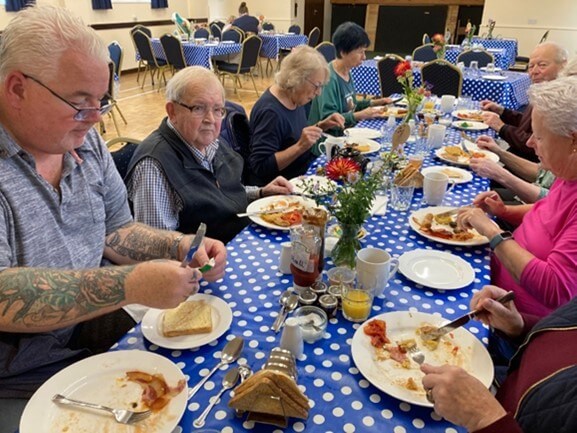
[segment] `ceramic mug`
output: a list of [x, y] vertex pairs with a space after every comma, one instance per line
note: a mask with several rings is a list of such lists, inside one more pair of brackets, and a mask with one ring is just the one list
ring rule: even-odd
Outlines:
[[424, 198], [427, 204], [436, 206], [441, 205], [447, 192], [454, 186], [454, 183], [451, 184], [451, 188], [447, 189], [449, 182], [449, 178], [446, 174], [439, 172], [429, 172], [424, 175], [423, 186], [423, 192]]
[[397, 270], [399, 263], [398, 259], [392, 258], [388, 252], [382, 249], [369, 247], [361, 249], [357, 254], [356, 263], [357, 281], [360, 286], [368, 287], [374, 285], [375, 289], [374, 295], [378, 296], [382, 294], [390, 278], [394, 276]]
[[346, 140], [346, 137], [335, 137], [329, 136], [324, 141], [319, 144], [319, 148], [321, 152], [325, 153], [327, 161], [329, 161], [337, 154], [340, 149], [344, 148]]
[[442, 147], [446, 131], [446, 126], [438, 124], [434, 124], [429, 126], [428, 131], [428, 137], [427, 144], [429, 149], [434, 149]]

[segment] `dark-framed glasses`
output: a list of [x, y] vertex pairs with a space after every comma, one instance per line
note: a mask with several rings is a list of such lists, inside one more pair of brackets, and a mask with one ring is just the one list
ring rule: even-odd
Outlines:
[[[80, 108], [71, 103], [59, 95], [47, 86], [37, 79], [33, 77], [26, 74], [23, 74], [24, 77], [33, 81], [41, 86], [50, 92], [54, 96], [75, 110], [76, 110], [76, 114], [73, 117], [74, 120], [79, 121], [85, 121], [89, 119], [96, 113], [98, 113], [102, 116], [110, 112], [113, 108], [113, 104], [108, 103], [99, 107]], [[110, 98], [107, 94], [104, 99]]]
[[314, 87], [316, 93], [317, 92], [322, 92], [323, 89], [325, 85], [323, 84], [318, 84], [314, 82], [308, 78], [305, 79]]
[[226, 111], [225, 107], [209, 107], [205, 105], [194, 105], [190, 106], [179, 101], [172, 101], [177, 104], [189, 110], [194, 117], [205, 117], [210, 111], [215, 118], [221, 119], [225, 117]]

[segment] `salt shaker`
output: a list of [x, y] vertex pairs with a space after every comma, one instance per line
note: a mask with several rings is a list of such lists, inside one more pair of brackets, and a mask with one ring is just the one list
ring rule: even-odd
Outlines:
[[280, 346], [282, 349], [289, 350], [297, 360], [303, 353], [304, 344], [303, 339], [302, 332], [297, 319], [292, 316], [285, 321], [284, 327], [280, 342]]

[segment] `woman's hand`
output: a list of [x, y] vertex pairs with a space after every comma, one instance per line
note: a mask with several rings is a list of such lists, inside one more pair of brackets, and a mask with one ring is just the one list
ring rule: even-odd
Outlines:
[[494, 300], [508, 293], [504, 289], [491, 285], [487, 285], [480, 291], [474, 294], [470, 304], [471, 309], [481, 309], [476, 315], [476, 319], [487, 325], [499, 330], [512, 338], [518, 337], [523, 333], [524, 322], [513, 301], [511, 301], [504, 305]]
[[485, 111], [488, 111], [496, 113], [500, 115], [504, 112], [504, 107], [492, 101], [488, 100], [483, 100], [481, 101], [480, 102], [480, 108]]
[[464, 230], [471, 228], [473, 228], [478, 231], [482, 235], [490, 239], [494, 236], [502, 231], [486, 214], [481, 208], [465, 208], [460, 210], [457, 216], [457, 226]]
[[310, 149], [320, 138], [322, 133], [322, 129], [317, 126], [310, 126], [303, 128], [300, 139], [296, 144], [303, 152]]
[[432, 394], [435, 412], [449, 421], [464, 427], [469, 431], [476, 431], [488, 426], [506, 415], [506, 411], [484, 385], [478, 380], [461, 368], [447, 365], [437, 367], [427, 364], [422, 364], [421, 369], [425, 375], [422, 380], [424, 388]]
[[481, 116], [483, 120], [484, 123], [497, 132], [505, 125], [503, 121], [500, 119], [499, 114], [492, 112], [483, 112]]
[[382, 97], [384, 98], [373, 99], [371, 100], [370, 105], [373, 106], [379, 106], [391, 104], [393, 101], [393, 99], [388, 97]]
[[345, 118], [339, 113], [334, 113], [329, 116], [323, 120], [317, 123], [318, 127], [325, 131], [329, 129], [336, 128], [345, 129]]
[[383, 107], [368, 107], [360, 111], [354, 113], [354, 116], [357, 121], [362, 120], [369, 119], [382, 116], [383, 111]]
[[487, 191], [477, 195], [473, 201], [473, 205], [481, 209], [485, 212], [491, 215], [499, 217], [503, 217], [507, 211], [507, 207], [504, 203], [499, 195], [494, 191]]
[[284, 195], [291, 194], [294, 189], [293, 185], [286, 179], [282, 176], [278, 176], [272, 181], [268, 184], [262, 188], [262, 196], [280, 195]]
[[471, 158], [470, 163], [470, 169], [480, 176], [497, 181], [503, 184], [503, 178], [508, 174], [507, 170], [495, 162], [486, 158]]
[[481, 149], [490, 151], [494, 153], [500, 155], [503, 151], [503, 150], [496, 142], [492, 137], [485, 135], [481, 135], [476, 141], [477, 146]]

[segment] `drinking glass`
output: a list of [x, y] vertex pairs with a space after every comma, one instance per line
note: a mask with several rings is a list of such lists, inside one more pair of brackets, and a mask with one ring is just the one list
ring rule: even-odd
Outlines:
[[354, 322], [364, 322], [369, 317], [375, 293], [375, 285], [373, 284], [363, 285], [359, 284], [355, 287], [344, 286], [342, 294], [342, 306], [343, 316], [348, 320]]
[[486, 67], [486, 71], [491, 73], [495, 72], [495, 64], [493, 63], [488, 63]]
[[414, 185], [401, 185], [391, 184], [391, 205], [395, 210], [402, 211], [409, 209], [412, 199], [414, 192]]
[[471, 61], [469, 66], [472, 73], [474, 77], [478, 76], [478, 71], [479, 73], [478, 66], [478, 61]]

